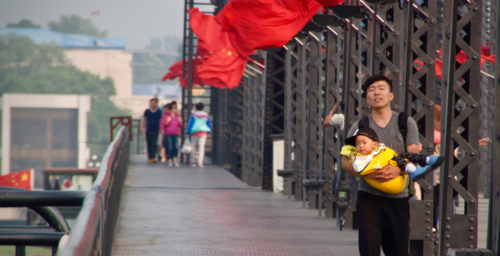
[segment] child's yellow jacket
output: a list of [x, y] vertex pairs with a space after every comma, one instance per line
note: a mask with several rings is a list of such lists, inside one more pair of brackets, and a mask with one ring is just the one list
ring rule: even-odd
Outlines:
[[[349, 145], [343, 146], [340, 154], [349, 157], [349, 161], [355, 171], [361, 175], [368, 175], [387, 165], [397, 166], [396, 162], [391, 159], [397, 154], [392, 149], [388, 148], [383, 144], [379, 144], [377, 148], [370, 155], [362, 155], [356, 151], [356, 147]], [[387, 194], [399, 194], [406, 186], [408, 177], [407, 173], [392, 180], [384, 182], [379, 182], [373, 179], [365, 178], [365, 181], [373, 187]]]

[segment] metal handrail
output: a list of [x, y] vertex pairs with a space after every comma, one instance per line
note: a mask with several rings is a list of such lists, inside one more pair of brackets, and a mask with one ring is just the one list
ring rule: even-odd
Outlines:
[[108, 255], [111, 255], [114, 242], [114, 238], [118, 215], [121, 192], [126, 174], [126, 167], [128, 163], [129, 149], [129, 140], [130, 126], [126, 126], [121, 128], [116, 137], [110, 145], [101, 163], [97, 177], [92, 187], [85, 197], [81, 210], [77, 218], [66, 245], [57, 255], [64, 256]]

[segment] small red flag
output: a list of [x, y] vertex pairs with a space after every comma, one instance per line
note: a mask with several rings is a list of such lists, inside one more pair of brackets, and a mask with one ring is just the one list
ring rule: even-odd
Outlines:
[[31, 169], [30, 170], [26, 170], [15, 172], [8, 174], [0, 176], [0, 186], [13, 187], [21, 188], [29, 190], [33, 190], [34, 178], [34, 171], [35, 170]]
[[100, 15], [101, 13], [101, 11], [99, 10], [96, 11], [92, 12], [91, 11], [90, 15]]

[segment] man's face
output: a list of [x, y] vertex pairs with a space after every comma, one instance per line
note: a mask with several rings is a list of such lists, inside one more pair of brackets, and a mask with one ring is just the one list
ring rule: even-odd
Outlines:
[[361, 135], [360, 135], [356, 137], [356, 151], [364, 155], [367, 155], [373, 152], [376, 148], [378, 144], [377, 142], [365, 136]]
[[153, 100], [149, 102], [151, 110], [152, 109], [156, 109], [158, 104], [156, 101]]
[[377, 81], [370, 85], [367, 89], [366, 96], [366, 100], [369, 105], [373, 108], [375, 109], [387, 107], [390, 103], [394, 97], [393, 93], [391, 92], [390, 87], [387, 83], [386, 81], [380, 80], [382, 81]]

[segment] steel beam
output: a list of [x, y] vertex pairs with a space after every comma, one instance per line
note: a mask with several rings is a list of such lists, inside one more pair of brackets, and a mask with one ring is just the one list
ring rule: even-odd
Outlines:
[[[442, 122], [444, 129], [441, 140], [442, 144], [441, 153], [446, 159], [441, 169], [440, 192], [439, 254], [444, 256], [448, 248], [477, 248], [478, 186], [478, 151], [479, 97], [480, 92], [475, 84], [480, 80], [481, 6], [481, 0], [471, 1], [452, 0], [447, 3], [444, 16], [445, 26], [445, 32], [443, 50], [443, 90], [446, 96], [444, 100]], [[463, 198], [465, 202], [463, 215], [453, 213], [452, 201], [455, 193]], [[462, 65], [456, 62], [456, 54], [461, 50], [469, 57]], [[458, 146], [466, 152], [461, 159], [457, 159], [453, 153]]]
[[[341, 89], [342, 53], [342, 41], [341, 36], [343, 32], [342, 28], [331, 27], [326, 28], [326, 46], [325, 69], [325, 100], [324, 117], [326, 117], [331, 109], [340, 102]], [[325, 181], [325, 217], [333, 219], [336, 215], [334, 188], [335, 184], [333, 182], [334, 175], [337, 175], [340, 167], [341, 130], [336, 127], [330, 127], [325, 129], [324, 134], [324, 159]], [[339, 105], [338, 107], [338, 113], [342, 113]]]

